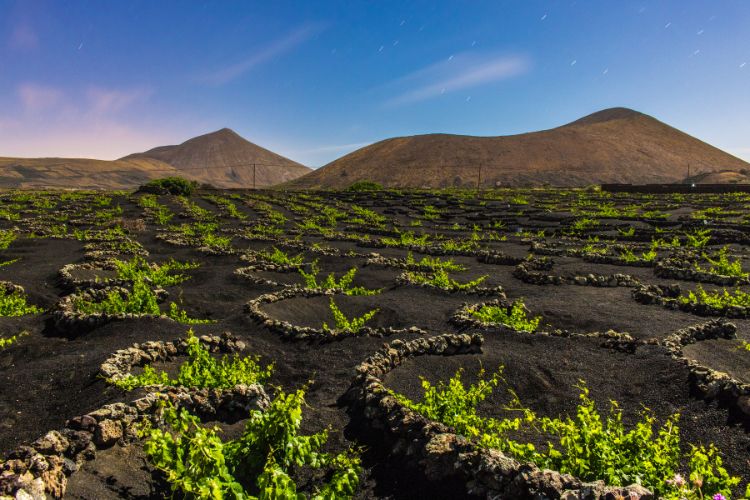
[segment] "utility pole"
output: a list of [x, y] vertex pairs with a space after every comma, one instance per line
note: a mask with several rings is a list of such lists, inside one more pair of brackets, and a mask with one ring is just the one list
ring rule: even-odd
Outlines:
[[477, 185], [477, 189], [479, 189], [481, 185], [481, 173], [482, 165], [483, 164], [479, 163], [478, 168], [478, 174]]
[[253, 190], [257, 189], [256, 188], [256, 165], [257, 164], [253, 163]]

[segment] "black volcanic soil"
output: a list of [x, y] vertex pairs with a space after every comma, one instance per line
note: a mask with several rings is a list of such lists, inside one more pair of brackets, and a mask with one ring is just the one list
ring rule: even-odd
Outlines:
[[[548, 416], [572, 412], [577, 402], [576, 382], [584, 379], [604, 411], [610, 398], [618, 401], [630, 422], [644, 404], [662, 419], [679, 411], [683, 442], [714, 442], [723, 453], [729, 472], [750, 480], [750, 439], [742, 426], [734, 422], [726, 410], [698, 399], [690, 392], [687, 370], [658, 346], [639, 347], [633, 355], [602, 348], [597, 341], [487, 331], [482, 354], [448, 357], [423, 357], [408, 361], [389, 375], [386, 382], [392, 388], [414, 398], [419, 397], [419, 376], [435, 381], [448, 379], [461, 366], [470, 381], [480, 365], [488, 369], [504, 364], [506, 379], [527, 406]], [[462, 484], [426, 481], [411, 464], [389, 456], [377, 434], [348, 412], [340, 400], [352, 381], [355, 366], [381, 347], [388, 339], [369, 337], [344, 338], [331, 342], [289, 342], [251, 319], [245, 311], [245, 302], [281, 287], [253, 284], [233, 272], [248, 265], [236, 255], [209, 256], [192, 248], [176, 247], [157, 240], [152, 226], [134, 236], [150, 251], [149, 261], [170, 259], [198, 261], [202, 267], [187, 272], [192, 279], [170, 290], [170, 298], [181, 298], [190, 316], [213, 318], [217, 323], [192, 326], [197, 334], [229, 331], [246, 342], [248, 352], [276, 365], [270, 384], [291, 391], [310, 381], [302, 428], [309, 433], [330, 427], [329, 449], [363, 446], [364, 473], [358, 499], [461, 498], [465, 496]], [[183, 336], [189, 327], [166, 320], [130, 320], [110, 323], [71, 339], [56, 332], [47, 313], [19, 318], [0, 318], [0, 336], [6, 337], [24, 330], [30, 332], [16, 344], [0, 352], [0, 451], [4, 454], [64, 425], [66, 420], [116, 401], [129, 401], [135, 397], [109, 386], [96, 375], [102, 361], [118, 349], [149, 340], [171, 340]], [[532, 314], [543, 316], [542, 325], [579, 332], [617, 330], [640, 338], [663, 338], [680, 328], [704, 322], [707, 318], [634, 302], [629, 288], [603, 288], [567, 285], [529, 285], [513, 277], [514, 266], [484, 264], [469, 256], [452, 257], [470, 269], [452, 275], [461, 282], [488, 274], [486, 285], [501, 285], [510, 299], [523, 298]], [[372, 326], [419, 327], [433, 334], [458, 331], [447, 319], [463, 304], [489, 300], [479, 296], [397, 285], [395, 279], [402, 270], [365, 264], [365, 257], [321, 256], [306, 251], [305, 261], [318, 258], [323, 275], [333, 272], [339, 276], [355, 265], [358, 269], [355, 285], [384, 289], [381, 294], [369, 297], [335, 296], [335, 300], [349, 316], [380, 307]], [[156, 498], [164, 494], [164, 486], [145, 463], [138, 443], [105, 451], [71, 477], [66, 498]], [[24, 286], [33, 303], [48, 309], [65, 293], [56, 274], [63, 265], [84, 260], [83, 243], [73, 240], [20, 238], [0, 255], [0, 260], [20, 258], [20, 262], [0, 268], [0, 278]], [[704, 341], [685, 348], [685, 354], [700, 362], [744, 380], [750, 379], [750, 354], [736, 349], [738, 341]], [[299, 326], [320, 327], [323, 321], [332, 322], [326, 297], [296, 297], [262, 307], [271, 316]], [[552, 257], [556, 262], [551, 274], [629, 273], [648, 283], [672, 283], [655, 277], [651, 268], [591, 264], [580, 259]], [[302, 241], [321, 242], [335, 248], [403, 257], [407, 251], [306, 237]], [[507, 241], [488, 244], [513, 256], [526, 257], [530, 246], [513, 235]], [[285, 283], [300, 283], [295, 273], [258, 272], [264, 278]], [[408, 195], [401, 198], [380, 200], [385, 208], [410, 209]], [[270, 249], [273, 244], [234, 239], [235, 248]], [[502, 399], [500, 390], [481, 409], [487, 414], [496, 414]], [[750, 340], [750, 320], [732, 320], [738, 327], [738, 338]], [[518, 209], [486, 209], [486, 218], [510, 217]], [[142, 216], [139, 208], [122, 197], [125, 218]], [[227, 437], [239, 432], [242, 422], [226, 426]], [[242, 224], [224, 217], [223, 226]], [[356, 203], [369, 207], [366, 194]], [[395, 338], [411, 339], [415, 334], [401, 334]], [[21, 223], [1, 222], [2, 229]]]

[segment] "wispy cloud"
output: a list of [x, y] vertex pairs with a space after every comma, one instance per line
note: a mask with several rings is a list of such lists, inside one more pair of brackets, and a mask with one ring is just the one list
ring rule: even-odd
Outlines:
[[221, 68], [211, 73], [199, 77], [199, 81], [214, 85], [223, 85], [239, 77], [264, 63], [272, 60], [290, 51], [322, 31], [324, 25], [318, 24], [306, 24], [265, 46], [240, 61]]
[[188, 132], [176, 117], [172, 123], [165, 123], [166, 119], [156, 123], [144, 117], [152, 90], [145, 88], [111, 88], [96, 86], [72, 91], [46, 84], [27, 82], [18, 85], [10, 101], [3, 103], [0, 115], [0, 156], [70, 156], [112, 159], [189, 136]]
[[90, 107], [91, 112], [98, 115], [116, 113], [127, 108], [135, 103], [147, 100], [152, 95], [152, 90], [147, 88], [121, 89], [110, 89], [98, 87], [90, 87], [86, 92]]
[[37, 48], [39, 41], [37, 33], [28, 23], [22, 22], [23, 23], [16, 24], [10, 33], [8, 44], [12, 49], [23, 50], [31, 50]]
[[34, 113], [46, 110], [57, 106], [63, 102], [64, 94], [59, 88], [31, 83], [23, 83], [18, 86], [17, 93], [24, 111]]
[[420, 69], [392, 82], [395, 87], [408, 87], [397, 95], [387, 100], [385, 104], [393, 106], [413, 103], [434, 98], [444, 94], [488, 84], [524, 74], [531, 68], [531, 63], [527, 57], [519, 55], [503, 56], [480, 56], [470, 53], [463, 53], [449, 58], [445, 60]]

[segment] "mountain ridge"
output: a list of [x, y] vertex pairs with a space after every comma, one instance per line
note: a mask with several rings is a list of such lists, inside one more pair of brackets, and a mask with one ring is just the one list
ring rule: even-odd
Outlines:
[[130, 189], [155, 178], [170, 176], [179, 176], [221, 188], [239, 188], [266, 187], [293, 179], [310, 171], [309, 168], [250, 142], [240, 136], [231, 129], [224, 128], [219, 130], [191, 138], [181, 144], [156, 147], [142, 153], [135, 153], [112, 161], [84, 158], [22, 158], [0, 157], [0, 187], [37, 189], [52, 188], [109, 189]]
[[548, 185], [570, 187], [604, 183], [678, 182], [686, 177], [688, 168], [694, 173], [705, 171], [749, 169], [749, 164], [650, 116], [635, 110], [620, 107], [601, 110], [555, 128], [506, 136], [476, 136], [449, 134], [426, 134], [385, 139], [350, 153], [302, 177], [284, 184], [284, 188], [343, 188], [359, 180], [371, 180], [389, 187], [440, 188], [456, 186], [471, 187], [481, 183], [481, 187]]

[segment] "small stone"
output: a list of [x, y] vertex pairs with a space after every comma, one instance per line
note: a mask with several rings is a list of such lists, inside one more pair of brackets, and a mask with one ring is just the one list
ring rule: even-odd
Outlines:
[[95, 443], [99, 446], [110, 446], [122, 437], [123, 433], [122, 427], [120, 423], [116, 421], [106, 419], [103, 420], [97, 425], [94, 436]]

